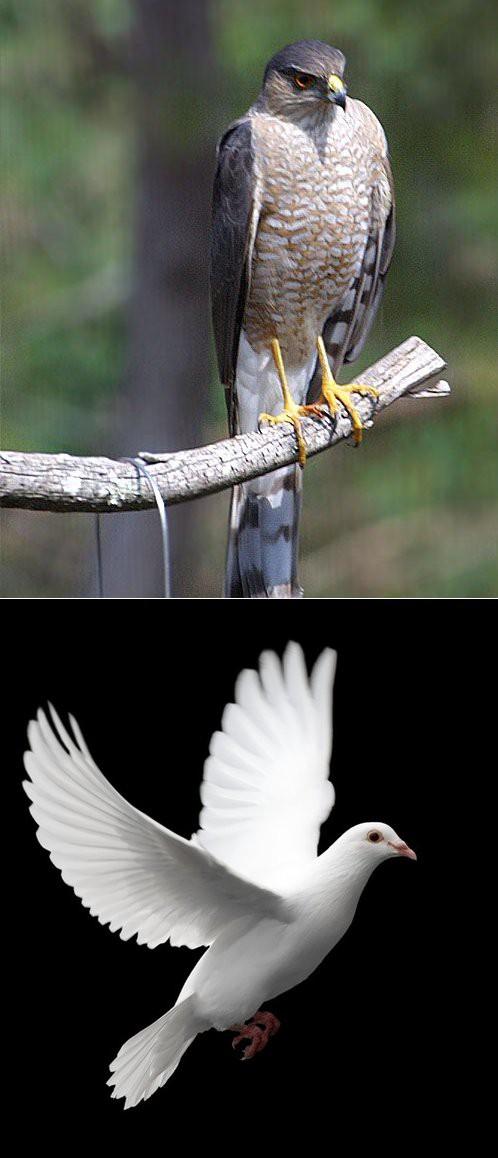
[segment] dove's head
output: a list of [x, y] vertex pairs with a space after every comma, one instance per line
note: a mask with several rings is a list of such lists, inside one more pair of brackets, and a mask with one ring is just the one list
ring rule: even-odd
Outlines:
[[367, 822], [355, 826], [344, 833], [340, 840], [344, 845], [350, 846], [352, 851], [360, 858], [368, 861], [374, 866], [382, 860], [396, 856], [408, 858], [413, 860], [417, 859], [416, 853], [405, 843], [389, 825], [379, 822]]

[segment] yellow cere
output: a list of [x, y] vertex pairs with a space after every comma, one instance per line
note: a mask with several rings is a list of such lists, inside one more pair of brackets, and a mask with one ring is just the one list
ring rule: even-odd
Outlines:
[[328, 78], [328, 87], [331, 91], [336, 92], [340, 92], [344, 91], [345, 86], [343, 82], [340, 77], [335, 74], [331, 74]]

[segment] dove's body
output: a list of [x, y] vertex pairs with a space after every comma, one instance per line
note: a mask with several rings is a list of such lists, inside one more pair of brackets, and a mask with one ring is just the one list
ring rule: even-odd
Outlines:
[[358, 862], [358, 857], [343, 847], [340, 840], [317, 859], [300, 888], [285, 897], [289, 915], [288, 923], [271, 920], [241, 919], [232, 923], [216, 940], [196, 965], [180, 994], [179, 1001], [191, 994], [195, 995], [195, 1009], [202, 1023], [220, 1030], [247, 1020], [265, 1003], [302, 982], [311, 974], [342, 937], [352, 922], [360, 894], [376, 864]]
[[126, 940], [136, 934], [138, 942], [153, 948], [169, 940], [174, 944], [208, 948], [191, 973], [173, 1008], [125, 1043], [111, 1066], [114, 1097], [125, 1097], [125, 1107], [136, 1105], [166, 1083], [196, 1035], [211, 1027], [222, 1030], [250, 1019], [263, 1003], [306, 979], [348, 929], [367, 879], [381, 859], [398, 854], [414, 856], [390, 827], [372, 822], [348, 830], [317, 859], [319, 828], [334, 803], [334, 790], [328, 778], [332, 736], [330, 708], [336, 653], [324, 650], [308, 678], [301, 649], [294, 644], [287, 647], [282, 664], [272, 652], [261, 656], [259, 674], [244, 670], [237, 680], [235, 702], [225, 709], [221, 731], [214, 734], [204, 772], [200, 829], [188, 842], [131, 806], [110, 784], [93, 761], [74, 719], [70, 735], [52, 710], [53, 730], [43, 712], [29, 725], [25, 764], [30, 780], [24, 782], [42, 846], [92, 914]]

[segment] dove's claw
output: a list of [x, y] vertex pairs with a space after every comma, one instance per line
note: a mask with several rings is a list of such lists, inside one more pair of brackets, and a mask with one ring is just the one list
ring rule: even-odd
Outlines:
[[[248, 1060], [253, 1057], [264, 1048], [267, 1039], [264, 1036], [263, 1031], [256, 1026], [254, 1026], [249, 1028], [251, 1029], [249, 1043], [243, 1051], [241, 1060]], [[246, 1040], [248, 1035], [245, 1033], [238, 1038], [238, 1041]]]
[[269, 1037], [273, 1036], [280, 1029], [280, 1022], [278, 1018], [269, 1011], [258, 1011], [251, 1020], [257, 1024], [267, 1035]]
[[249, 1042], [242, 1054], [241, 1060], [248, 1060], [264, 1049], [270, 1038], [280, 1029], [280, 1022], [274, 1015], [267, 1011], [258, 1011], [246, 1024], [230, 1026], [230, 1031], [237, 1035], [232, 1042], [232, 1048], [235, 1048], [247, 1039]]

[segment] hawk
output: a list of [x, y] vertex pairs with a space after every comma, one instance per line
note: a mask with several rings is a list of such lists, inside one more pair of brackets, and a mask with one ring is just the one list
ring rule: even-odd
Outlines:
[[[297, 597], [302, 594], [297, 578], [298, 531], [301, 500], [301, 469], [305, 456], [300, 416], [345, 407], [352, 418], [354, 441], [361, 441], [362, 425], [351, 394], [376, 392], [356, 384], [340, 388], [335, 379], [342, 365], [357, 359], [377, 311], [393, 251], [395, 227], [393, 182], [384, 130], [370, 108], [348, 95], [344, 81], [345, 57], [337, 48], [308, 39], [283, 48], [267, 64], [259, 97], [245, 115], [230, 126], [219, 142], [213, 195], [211, 286], [213, 325], [221, 380], [226, 389], [230, 434], [258, 430], [259, 420], [292, 422], [296, 431], [300, 463], [233, 488], [225, 587], [226, 597]], [[317, 368], [322, 378], [318, 405], [312, 397], [312, 384]]]

